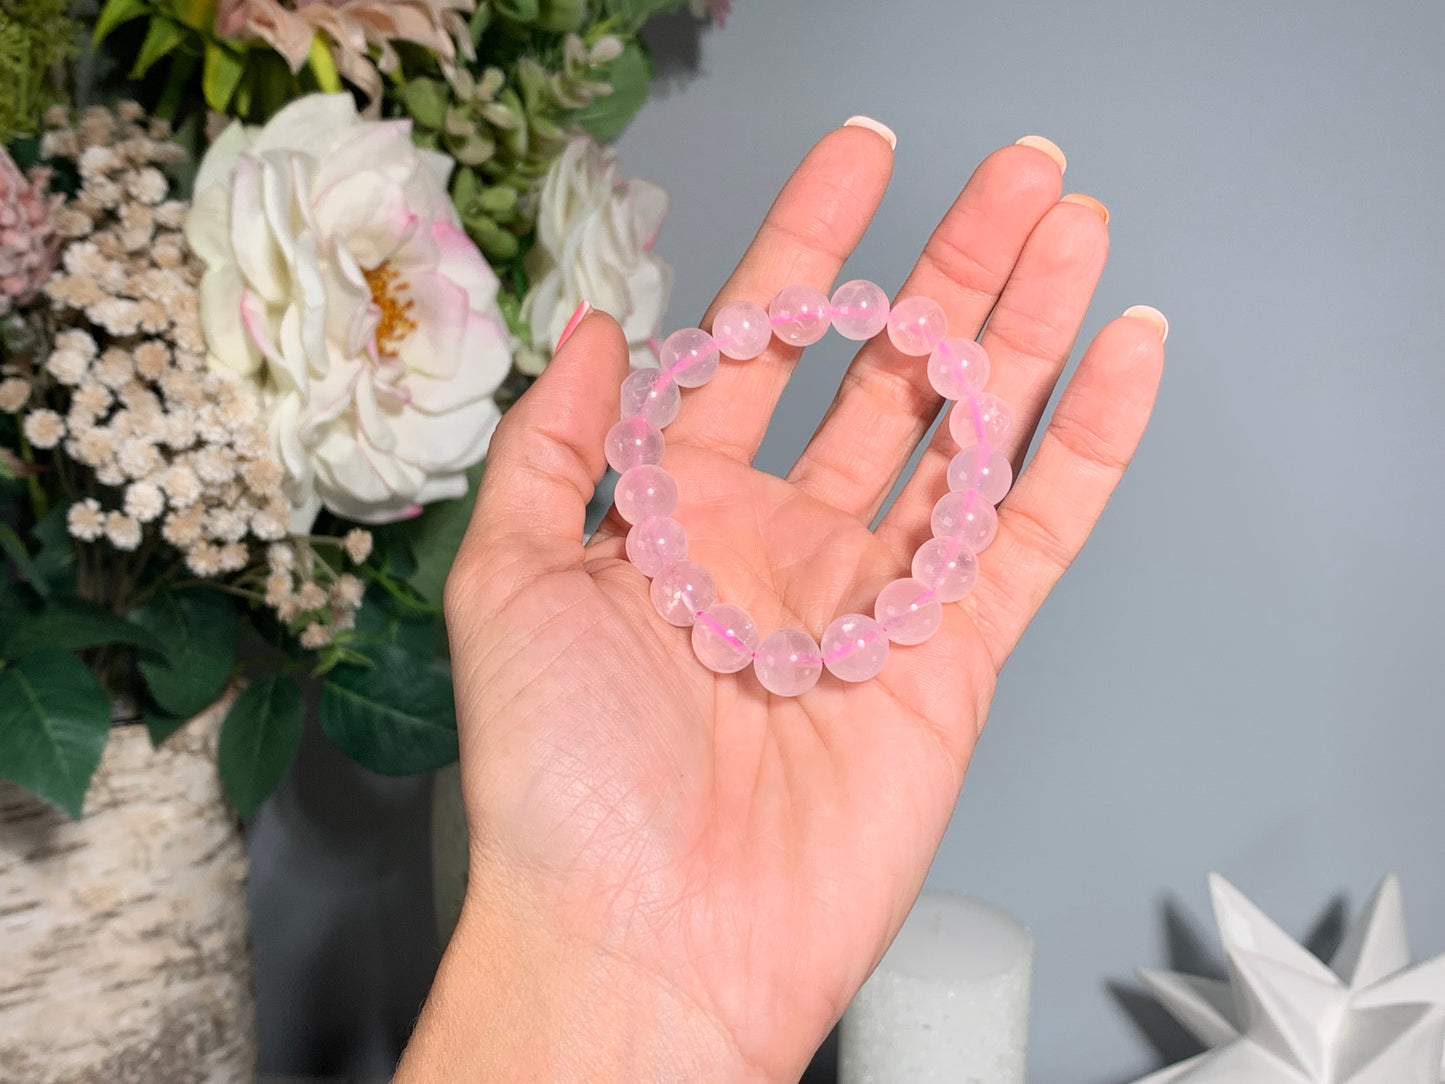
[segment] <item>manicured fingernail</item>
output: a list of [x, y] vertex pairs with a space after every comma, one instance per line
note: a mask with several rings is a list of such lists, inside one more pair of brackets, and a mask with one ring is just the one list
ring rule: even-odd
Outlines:
[[1125, 310], [1122, 316], [1140, 319], [1151, 323], [1157, 331], [1162, 342], [1167, 340], [1169, 329], [1169, 322], [1162, 312], [1155, 308], [1145, 305], [1135, 305]]
[[554, 352], [560, 349], [575, 331], [585, 317], [593, 308], [585, 299], [573, 313], [560, 335], [554, 348]]
[[1051, 157], [1057, 164], [1061, 173], [1067, 169], [1067, 160], [1061, 149], [1052, 141], [1042, 136], [1036, 135], [1027, 135], [1015, 141], [1019, 145], [1029, 146], [1042, 151]]
[[891, 149], [896, 149], [897, 143], [897, 137], [891, 128], [872, 118], [862, 115], [855, 115], [844, 122], [844, 126], [863, 128], [874, 132], [884, 139], [889, 145]]
[[1096, 213], [1107, 226], [1110, 220], [1110, 213], [1105, 205], [1094, 197], [1081, 193], [1072, 193], [1062, 196], [1060, 202], [1068, 202], [1077, 204], [1088, 208]]

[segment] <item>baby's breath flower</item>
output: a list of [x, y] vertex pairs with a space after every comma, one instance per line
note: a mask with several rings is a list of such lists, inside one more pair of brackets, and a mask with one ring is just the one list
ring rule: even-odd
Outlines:
[[74, 459], [86, 466], [97, 468], [111, 460], [114, 454], [114, 443], [107, 428], [92, 426], [73, 437], [72, 441], [67, 442], [67, 450]]
[[127, 552], [133, 551], [139, 546], [142, 535], [141, 526], [135, 518], [117, 511], [111, 511], [106, 515], [105, 531], [107, 539], [116, 549]]
[[159, 517], [164, 510], [165, 500], [160, 488], [154, 483], [147, 481], [137, 481], [127, 487], [124, 503], [126, 513], [142, 523], [148, 523]]
[[110, 347], [103, 352], [94, 367], [94, 374], [97, 381], [104, 386], [116, 391], [135, 377], [135, 369], [132, 357], [126, 350], [116, 347]]
[[18, 412], [28, 399], [31, 392], [30, 382], [20, 377], [10, 377], [0, 382], [0, 411], [11, 414]]
[[336, 607], [355, 609], [361, 605], [364, 594], [364, 587], [361, 581], [355, 576], [347, 572], [338, 577], [331, 586], [329, 594], [332, 605]]
[[241, 468], [241, 475], [248, 488], [260, 495], [269, 495], [279, 490], [284, 478], [284, 470], [274, 458], [266, 456], [262, 458], [246, 461]]
[[301, 633], [299, 639], [300, 646], [305, 649], [314, 650], [329, 645], [333, 639], [331, 631], [322, 624], [312, 621]]
[[66, 435], [66, 427], [64, 419], [52, 409], [42, 408], [31, 412], [26, 416], [23, 427], [26, 438], [32, 446], [41, 449], [49, 449], [55, 447]]
[[213, 576], [221, 570], [220, 549], [212, 543], [201, 542], [197, 544], [186, 553], [185, 560], [188, 569], [197, 576], [204, 577]]
[[113, 403], [113, 397], [109, 389], [96, 383], [85, 383], [72, 394], [71, 403], [72, 412], [79, 412], [93, 419], [109, 411]]
[[295, 596], [287, 599], [276, 607], [278, 618], [283, 622], [289, 624], [297, 619], [302, 614], [302, 608]]
[[308, 611], [318, 609], [324, 606], [327, 601], [326, 595], [322, 588], [313, 581], [308, 581], [301, 584], [297, 591], [297, 600], [303, 609]]
[[90, 360], [78, 351], [62, 348], [52, 352], [45, 362], [45, 370], [61, 384], [74, 387], [80, 384], [90, 368]]
[[[223, 450], [213, 444], [202, 448], [195, 456], [193, 467], [200, 480], [209, 485], [223, 485], [234, 477], [235, 461]], [[205, 430], [201, 428], [201, 435], [205, 437]]]
[[169, 188], [164, 176], [160, 171], [152, 166], [147, 166], [128, 175], [125, 180], [125, 187], [128, 194], [142, 205], [158, 205], [164, 200]]
[[277, 542], [267, 547], [266, 555], [268, 566], [273, 572], [294, 569], [296, 564], [296, 556], [294, 547], [289, 543]]
[[239, 542], [229, 542], [219, 548], [219, 564], [222, 572], [234, 572], [243, 569], [249, 561], [249, 553], [246, 546]]
[[277, 568], [268, 575], [265, 581], [265, 591], [264, 598], [265, 604], [274, 609], [293, 597], [293, 582], [291, 574], [285, 569]]
[[268, 455], [270, 449], [269, 440], [264, 429], [257, 424], [240, 428], [232, 434], [232, 446], [243, 459], [258, 460]]
[[155, 444], [143, 437], [138, 436], [124, 441], [117, 451], [116, 462], [129, 479], [140, 479], [150, 476], [162, 467], [163, 463]]
[[186, 463], [174, 463], [163, 473], [160, 483], [166, 494], [169, 502], [173, 508], [183, 508], [194, 505], [200, 498], [202, 493], [202, 486], [194, 471]]
[[356, 619], [355, 610], [346, 608], [339, 608], [332, 606], [328, 612], [328, 620], [333, 631], [348, 631], [354, 628]]
[[353, 528], [347, 532], [343, 539], [343, 546], [350, 560], [355, 564], [359, 564], [365, 561], [372, 551], [373, 545], [373, 538], [370, 532], [361, 528]]
[[206, 532], [210, 538], [220, 541], [231, 542], [238, 541], [245, 536], [249, 525], [246, 517], [229, 507], [216, 507], [208, 512], [206, 520]]
[[284, 538], [288, 530], [288, 513], [278, 514], [269, 506], [253, 514], [251, 521], [251, 533], [257, 538], [264, 541], [272, 541]]
[[162, 525], [162, 538], [177, 549], [188, 550], [201, 541], [205, 512], [201, 506], [193, 505], [184, 509], [168, 513]]
[[84, 541], [97, 541], [105, 531], [105, 516], [98, 501], [94, 498], [86, 498], [71, 505], [67, 512], [67, 530], [72, 537]]
[[55, 336], [55, 344], [58, 349], [72, 350], [82, 355], [87, 361], [93, 359], [97, 356], [98, 348], [92, 336], [82, 329], [71, 328], [60, 332]]
[[112, 458], [95, 468], [96, 479], [103, 485], [110, 486], [119, 486], [124, 484], [128, 479], [126, 474]]

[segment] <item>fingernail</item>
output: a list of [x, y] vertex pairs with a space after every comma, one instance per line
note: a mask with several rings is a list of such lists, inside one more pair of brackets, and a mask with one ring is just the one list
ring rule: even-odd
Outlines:
[[1162, 312], [1155, 308], [1145, 305], [1136, 305], [1124, 310], [1123, 316], [1144, 320], [1152, 324], [1156, 329], [1162, 342], [1167, 340], [1169, 329], [1169, 322]]
[[1067, 160], [1061, 149], [1052, 141], [1042, 136], [1036, 135], [1026, 135], [1015, 142], [1019, 145], [1029, 146], [1042, 151], [1051, 157], [1057, 164], [1061, 173], [1065, 171], [1067, 166]]
[[863, 115], [854, 115], [844, 122], [844, 126], [863, 128], [874, 132], [883, 138], [889, 145], [891, 149], [896, 149], [897, 143], [897, 137], [891, 128], [876, 120]]
[[1068, 202], [1077, 204], [1088, 208], [1096, 213], [1107, 226], [1110, 220], [1110, 214], [1106, 206], [1094, 197], [1081, 193], [1072, 193], [1062, 196], [1060, 202]]
[[573, 313], [560, 335], [554, 348], [554, 353], [561, 348], [575, 331], [585, 317], [592, 309], [591, 304], [584, 299]]

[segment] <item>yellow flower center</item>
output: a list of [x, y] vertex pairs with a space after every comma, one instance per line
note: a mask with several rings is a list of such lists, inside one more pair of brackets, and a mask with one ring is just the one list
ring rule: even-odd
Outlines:
[[411, 314], [414, 304], [411, 299], [402, 299], [396, 295], [405, 285], [399, 273], [386, 260], [374, 268], [362, 270], [374, 302], [382, 314], [375, 331], [377, 354], [390, 360], [396, 357], [396, 346], [419, 326]]

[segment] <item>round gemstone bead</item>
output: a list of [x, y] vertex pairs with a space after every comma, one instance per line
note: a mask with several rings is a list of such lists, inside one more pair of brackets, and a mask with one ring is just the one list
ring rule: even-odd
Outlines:
[[832, 674], [844, 681], [857, 682], [867, 680], [879, 672], [887, 659], [889, 651], [889, 640], [877, 621], [865, 615], [854, 613], [841, 616], [833, 621], [825, 631], [820, 644], [824, 664]]
[[682, 400], [676, 380], [659, 369], [642, 368], [632, 370], [621, 386], [621, 417], [642, 416], [659, 428], [663, 428], [676, 418]]
[[669, 373], [680, 387], [691, 388], [700, 386], [708, 382], [716, 372], [720, 355], [712, 336], [698, 328], [686, 328], [674, 332], [663, 341], [659, 354], [662, 370]]
[[686, 627], [694, 624], [696, 614], [716, 602], [716, 588], [712, 578], [705, 568], [697, 563], [683, 560], [663, 567], [652, 580], [650, 587], [650, 597], [659, 614], [673, 626]]
[[879, 285], [866, 280], [852, 280], [841, 285], [834, 292], [830, 301], [833, 328], [845, 338], [856, 341], [870, 339], [882, 331], [888, 322], [889, 308], [887, 295]]
[[731, 604], [719, 603], [703, 609], [696, 617], [692, 633], [692, 642], [695, 653], [704, 666], [717, 673], [736, 673], [748, 665], [759, 642], [758, 630], [751, 616], [742, 608]]
[[753, 660], [754, 671], [760, 683], [769, 691], [779, 696], [797, 696], [811, 689], [820, 677], [823, 667], [819, 646], [807, 633], [797, 629], [780, 629], [766, 636], [757, 647]]
[[1000, 447], [1011, 431], [1013, 424], [1012, 412], [1004, 401], [991, 393], [982, 393], [957, 402], [949, 414], [950, 433], [960, 447], [983, 443], [995, 448]]
[[957, 537], [941, 537], [928, 540], [914, 554], [911, 569], [914, 579], [930, 587], [941, 602], [954, 602], [966, 597], [972, 590], [977, 580], [978, 564], [976, 556]]
[[831, 322], [831, 308], [828, 297], [817, 288], [803, 284], [796, 284], [784, 288], [774, 298], [769, 309], [772, 331], [779, 339], [792, 346], [808, 346], [818, 341], [826, 334]]
[[1012, 468], [1008, 460], [1001, 452], [986, 446], [975, 444], [964, 448], [953, 457], [947, 471], [947, 480], [950, 490], [961, 491], [975, 490], [991, 504], [998, 504], [1007, 493], [1012, 483]]
[[609, 465], [620, 474], [637, 465], [660, 463], [665, 450], [665, 443], [661, 431], [644, 417], [632, 416], [623, 419], [610, 428], [606, 436], [604, 444], [606, 458]]
[[735, 360], [749, 360], [758, 356], [768, 347], [773, 333], [768, 313], [758, 305], [744, 300], [730, 303], [719, 310], [713, 321], [712, 334], [719, 347], [720, 353]]
[[934, 535], [940, 538], [958, 538], [962, 544], [975, 553], [982, 551], [994, 538], [997, 528], [997, 513], [990, 503], [975, 493], [954, 491], [944, 495], [936, 504], [932, 513], [931, 524]]
[[678, 496], [675, 482], [665, 470], [655, 464], [641, 464], [622, 473], [615, 487], [614, 498], [619, 514], [629, 523], [636, 524], [649, 516], [669, 516], [676, 508]]
[[629, 559], [645, 576], [655, 576], [668, 566], [684, 560], [687, 554], [688, 542], [685, 530], [676, 520], [665, 516], [651, 516], [642, 520], [630, 529], [626, 538], [625, 547]]
[[913, 578], [901, 578], [891, 582], [880, 591], [875, 604], [875, 617], [893, 643], [908, 645], [922, 643], [935, 633], [942, 622], [942, 606], [935, 593], [925, 584]]
[[990, 368], [988, 356], [981, 345], [974, 340], [959, 338], [945, 338], [934, 349], [929, 358], [927, 370], [929, 380], [934, 389], [947, 400], [962, 400], [967, 394], [979, 392], [987, 382]]
[[945, 314], [936, 301], [922, 296], [912, 296], [899, 301], [894, 305], [889, 315], [887, 326], [890, 340], [899, 351], [910, 356], [929, 355], [945, 337], [947, 326]]

